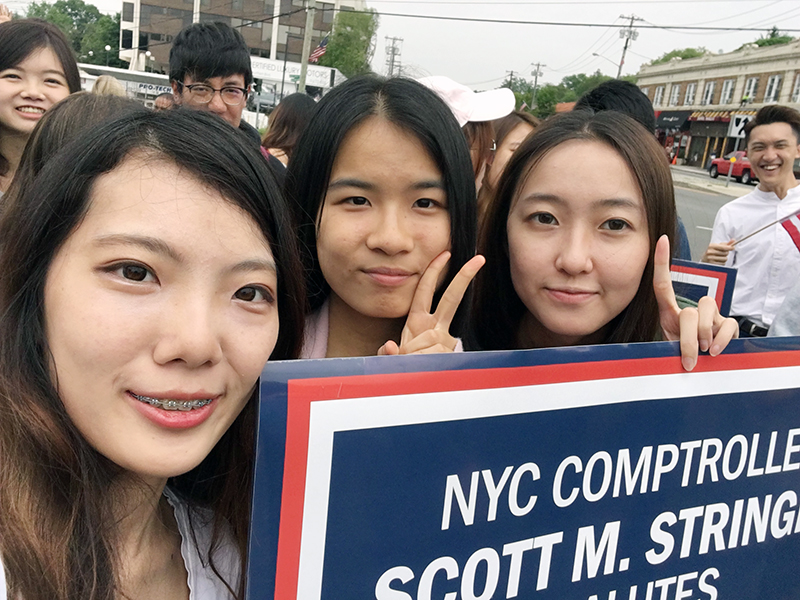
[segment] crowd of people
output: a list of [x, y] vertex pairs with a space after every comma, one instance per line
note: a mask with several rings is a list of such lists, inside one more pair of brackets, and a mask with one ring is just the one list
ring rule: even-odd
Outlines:
[[[30, 600], [140, 598], [241, 599], [253, 468], [257, 379], [268, 360], [518, 349], [679, 339], [683, 367], [692, 371], [700, 350], [716, 357], [738, 333], [739, 323], [723, 316], [707, 296], [694, 306], [675, 297], [669, 275], [670, 256], [679, 232], [670, 169], [652, 130], [620, 106], [591, 105], [541, 122], [512, 108], [505, 93], [482, 96], [453, 83], [361, 76], [344, 82], [316, 103], [302, 95], [289, 96], [276, 108], [263, 139], [241, 116], [253, 80], [248, 50], [239, 32], [222, 24], [192, 24], [175, 37], [170, 55], [171, 96], [152, 111], [125, 97], [81, 92], [76, 63], [63, 33], [41, 20], [14, 20], [0, 25], [0, 319], [0, 596]], [[763, 185], [769, 186], [773, 154], [789, 161], [786, 143], [766, 135], [758, 118], [750, 131], [750, 143], [763, 145]], [[720, 261], [741, 232], [725, 229], [707, 254]], [[757, 193], [791, 195], [784, 184]], [[798, 131], [791, 122], [789, 145], [797, 149]]]

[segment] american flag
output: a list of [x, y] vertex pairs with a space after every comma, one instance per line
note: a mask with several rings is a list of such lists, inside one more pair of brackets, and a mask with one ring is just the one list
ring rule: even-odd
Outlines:
[[325, 53], [327, 49], [328, 40], [328, 36], [325, 36], [321, 41], [317, 47], [317, 48], [312, 51], [309, 57], [309, 62], [314, 63], [318, 62], [319, 58], [321, 58]]

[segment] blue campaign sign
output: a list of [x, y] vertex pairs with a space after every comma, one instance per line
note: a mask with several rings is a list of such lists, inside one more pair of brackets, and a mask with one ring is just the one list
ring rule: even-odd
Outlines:
[[247, 597], [280, 599], [473, 600], [520, 598], [603, 600], [710, 600], [734, 598], [800, 598], [800, 505], [800, 338], [735, 340], [722, 357], [702, 357], [693, 373], [682, 372], [675, 342], [542, 350], [272, 363], [263, 373]]
[[696, 302], [707, 295], [715, 299], [720, 313], [724, 316], [730, 316], [730, 308], [736, 280], [737, 269], [733, 268], [678, 259], [673, 259], [670, 270], [675, 294]]

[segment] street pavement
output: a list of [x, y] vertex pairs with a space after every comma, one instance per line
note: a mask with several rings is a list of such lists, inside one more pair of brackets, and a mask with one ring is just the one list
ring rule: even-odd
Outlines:
[[754, 189], [754, 185], [743, 185], [731, 180], [726, 188], [724, 176], [713, 180], [705, 170], [693, 167], [679, 166], [671, 166], [674, 185], [676, 206], [687, 232], [693, 260], [699, 261], [710, 242], [711, 230], [716, 214], [720, 207], [734, 199], [743, 196]]
[[695, 167], [673, 165], [671, 168], [674, 184], [681, 187], [725, 195], [734, 198], [743, 196], [753, 190], [755, 186], [739, 184], [732, 177], [727, 187], [725, 176], [720, 175], [717, 179], [712, 179], [706, 170]]

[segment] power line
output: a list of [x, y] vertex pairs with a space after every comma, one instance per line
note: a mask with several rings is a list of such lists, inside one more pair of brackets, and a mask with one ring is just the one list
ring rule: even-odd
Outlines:
[[[438, 5], [474, 6], [487, 5], [509, 5], [524, 6], [529, 5], [533, 6], [540, 5], [589, 5], [604, 6], [622, 4], [646, 4], [652, 6], [660, 4], [674, 4], [681, 3], [702, 4], [723, 2], [727, 4], [744, 3], [773, 2], [773, 0], [672, 0], [668, 2], [653, 2], [649, 0], [605, 0], [600, 2], [585, 0], [525, 0], [521, 1], [493, 0], [470, 2], [459, 0], [452, 1], [440, 0], [371, 0], [371, 3], [392, 3]], [[781, 2], [790, 0], [777, 0]]]
[[[553, 26], [576, 27], [600, 27], [621, 29], [627, 27], [627, 24], [582, 23], [570, 22], [542, 21], [527, 21], [507, 19], [494, 19], [430, 15], [421, 15], [398, 13], [390, 13], [382, 12], [379, 16], [441, 20], [502, 24]], [[738, 27], [718, 27], [675, 25], [653, 25], [646, 24], [637, 26], [641, 29], [682, 30], [717, 31], [770, 32], [772, 28]], [[788, 33], [800, 33], [800, 29], [790, 29], [782, 28], [781, 31]], [[349, 12], [367, 14], [374, 14], [369, 11], [354, 10]]]

